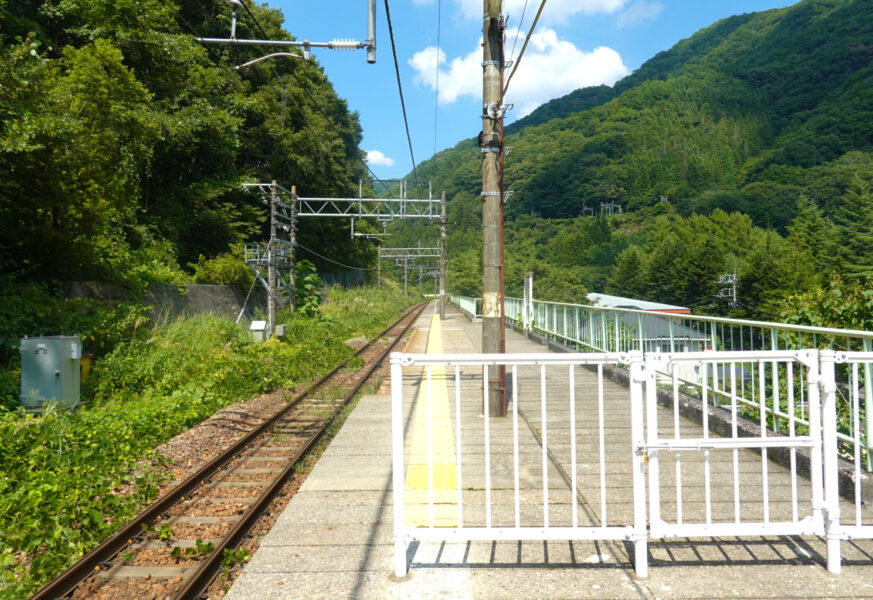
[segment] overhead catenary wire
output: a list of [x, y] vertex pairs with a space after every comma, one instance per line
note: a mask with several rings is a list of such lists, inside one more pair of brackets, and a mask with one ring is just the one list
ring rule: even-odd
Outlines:
[[414, 178], [420, 187], [420, 181], [417, 174], [417, 168], [413, 150], [407, 115], [400, 74], [392, 23], [390, 14], [389, 1], [384, 0], [386, 15], [389, 31], [389, 36], [391, 44], [396, 76], [402, 111], [413, 169]]
[[502, 103], [513, 77], [521, 61], [533, 33], [539, 20], [543, 10], [546, 4], [546, 0], [541, 0], [539, 8], [530, 29], [527, 34], [525, 40], [518, 57], [514, 64], [511, 72], [504, 85], [498, 106], [502, 105]]
[[434, 118], [434, 138], [433, 155], [435, 156], [437, 152], [438, 118], [439, 86], [439, 63], [441, 48], [441, 0], [438, 0], [437, 34], [437, 47], [435, 63], [435, 95]]
[[[311, 132], [321, 149], [322, 157], [328, 151], [324, 142], [320, 134], [313, 128], [302, 109], [295, 101], [294, 103], [292, 98], [292, 103], [297, 112], [300, 116], [305, 127]], [[187, 19], [186, 20], [180, 11], [177, 15], [183, 24], [195, 38], [200, 36], [195, 29]], [[285, 121], [285, 111], [287, 103], [287, 86], [283, 80], [283, 95], [282, 99], [283, 107], [282, 125], [284, 129]], [[330, 180], [332, 175], [325, 170], [323, 163], [313, 161], [314, 166], [326, 177]], [[345, 195], [347, 191], [340, 187], [337, 181], [330, 181], [335, 190], [339, 191], [341, 195]], [[268, 37], [266, 33], [249, 10], [247, 6], [243, 5], [251, 16], [265, 37]], [[272, 64], [268, 66], [277, 80], [282, 79]]]
[[[342, 136], [342, 133], [333, 121], [329, 118], [319, 102], [313, 95], [311, 91], [303, 83], [297, 75], [295, 71], [290, 71], [292, 76], [297, 82], [299, 86], [309, 97], [315, 106], [325, 119], [338, 135]], [[264, 36], [268, 38], [269, 36], [244, 0], [242, 5], [252, 20]], [[376, 181], [383, 184], [386, 190], [388, 186], [376, 175], [365, 161], [360, 160]], [[389, 28], [390, 26], [390, 16], [389, 18]], [[386, 11], [387, 9], [387, 0], [386, 1]], [[392, 46], [393, 44], [393, 36], [392, 38]], [[396, 62], [396, 54], [395, 56], [395, 64]], [[389, 190], [389, 197], [391, 195]]]
[[[327, 116], [321, 108], [317, 101], [306, 86], [305, 87], [293, 69], [290, 73], [297, 83], [300, 88], [304, 90], [327, 121], [340, 136], [341, 134], [338, 129]], [[322, 152], [322, 157], [326, 151], [329, 157], [330, 153], [326, 147], [322, 138], [309, 122], [301, 107], [294, 103], [304, 123], [316, 137], [321, 148]], [[265, 30], [244, 0], [241, 3], [246, 12], [266, 39], [270, 37]], [[347, 194], [349, 190], [343, 190], [338, 182], [333, 182], [334, 188], [343, 195]], [[281, 79], [273, 65], [269, 65], [274, 77]], [[328, 176], [328, 172], [325, 172], [323, 164], [319, 164], [318, 168], [324, 175]]]
[[337, 261], [324, 256], [304, 246], [297, 242], [296, 245], [299, 248], [311, 254], [324, 260], [342, 267], [353, 270], [362, 271], [373, 271], [377, 269], [373, 268], [364, 268], [351, 266]]
[[526, 11], [528, 4], [528, 0], [525, 0], [524, 7], [523, 5], [522, 15], [519, 21], [518, 27], [511, 52], [510, 53], [510, 61], [513, 61], [514, 57], [515, 49], [521, 32], [521, 28], [524, 22]]

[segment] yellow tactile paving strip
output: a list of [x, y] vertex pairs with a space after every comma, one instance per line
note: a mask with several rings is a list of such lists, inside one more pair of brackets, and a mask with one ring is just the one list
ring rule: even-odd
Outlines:
[[[429, 386], [427, 368], [422, 372], [422, 380], [417, 397], [410, 454], [406, 479], [406, 522], [409, 527], [457, 527], [457, 477], [455, 448], [445, 371], [444, 367], [431, 367]], [[431, 321], [426, 353], [443, 354], [442, 335], [439, 315], [434, 314]], [[429, 467], [428, 461], [429, 454], [433, 458]], [[432, 425], [428, 428], [429, 414]]]

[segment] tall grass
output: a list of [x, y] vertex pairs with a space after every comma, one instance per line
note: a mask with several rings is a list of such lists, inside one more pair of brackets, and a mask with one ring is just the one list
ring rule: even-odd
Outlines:
[[[123, 342], [96, 364], [82, 395], [92, 403], [81, 412], [51, 411], [38, 417], [9, 412], [0, 413], [0, 588], [0, 599], [24, 598], [119, 527], [144, 503], [156, 497], [158, 480], [142, 463], [159, 464], [151, 449], [231, 403], [247, 400], [265, 391], [284, 388], [326, 372], [353, 351], [344, 342], [352, 336], [371, 337], [411, 302], [394, 291], [361, 288], [349, 291], [332, 289], [317, 318], [297, 318], [279, 314], [288, 326], [285, 338], [257, 344], [243, 326], [216, 315], [201, 315], [160, 323], [136, 339]], [[116, 491], [124, 484], [134, 487], [133, 495], [123, 498]]]

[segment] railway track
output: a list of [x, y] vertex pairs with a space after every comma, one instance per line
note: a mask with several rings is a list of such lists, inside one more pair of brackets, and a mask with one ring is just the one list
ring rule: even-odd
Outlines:
[[[342, 411], [367, 382], [423, 311], [425, 304], [409, 310], [371, 342], [292, 399], [284, 408], [245, 435], [144, 510], [136, 517], [34, 595], [30, 600], [83, 599], [87, 598], [192, 600], [205, 598], [210, 585], [228, 564], [243, 558], [238, 548], [269, 509], [277, 494], [284, 488]], [[347, 366], [356, 357], [365, 364], [353, 369]]]

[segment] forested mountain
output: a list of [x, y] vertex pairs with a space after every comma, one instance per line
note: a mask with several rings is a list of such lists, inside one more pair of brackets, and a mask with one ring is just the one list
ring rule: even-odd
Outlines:
[[[579, 90], [545, 105], [507, 129], [506, 145], [514, 148], [506, 161], [505, 182], [516, 193], [506, 208], [509, 217], [533, 213], [548, 217], [570, 217], [582, 214], [583, 203], [598, 210], [600, 202], [614, 201], [631, 210], [655, 204], [665, 196], [682, 212], [709, 211], [717, 207], [748, 212], [758, 224], [784, 229], [793, 217], [797, 194], [802, 190], [827, 212], [833, 211], [847, 188], [859, 157], [847, 153], [873, 151], [873, 3], [865, 0], [806, 0], [788, 8], [732, 17], [718, 22], [656, 56], [611, 89], [602, 87]], [[478, 155], [468, 141], [419, 166], [419, 174], [434, 178], [454, 196], [475, 196]]]
[[[232, 67], [265, 53], [260, 48], [203, 46], [193, 36], [226, 37], [230, 31], [230, 4], [221, 0], [0, 0], [0, 277], [35, 280], [87, 278], [134, 283], [145, 281], [179, 282], [190, 276], [190, 265], [228, 251], [232, 244], [260, 238], [266, 212], [257, 199], [240, 191], [240, 182], [277, 180], [307, 195], [344, 195], [363, 173], [360, 123], [335, 91], [318, 64], [286, 59], [266, 61], [238, 71]], [[354, 242], [322, 221], [301, 232], [301, 242], [330, 246], [351, 262], [371, 262], [372, 251], [368, 243]], [[251, 15], [241, 9], [237, 36], [291, 39], [279, 11], [254, 4], [249, 8], [267, 35], [261, 32]]]
[[[550, 102], [506, 128], [505, 189], [515, 191], [506, 204], [506, 287], [508, 295], [520, 295], [522, 272], [533, 269], [537, 298], [583, 302], [585, 288], [692, 306], [696, 311], [862, 327], [873, 325], [873, 291], [869, 291], [873, 269], [873, 88], [873, 3], [868, 0], [804, 0], [788, 8], [726, 18], [663, 51], [615, 86], [582, 89]], [[434, 189], [445, 189], [450, 200], [449, 289], [479, 293], [480, 152], [471, 138], [419, 165], [418, 175], [434, 179]], [[739, 277], [737, 306], [719, 299], [715, 279], [735, 271]], [[832, 292], [844, 302], [853, 297], [857, 311], [832, 306], [832, 316], [823, 316], [822, 300]], [[625, 214], [609, 217], [583, 216], [583, 205], [599, 215], [601, 203], [619, 203]]]

